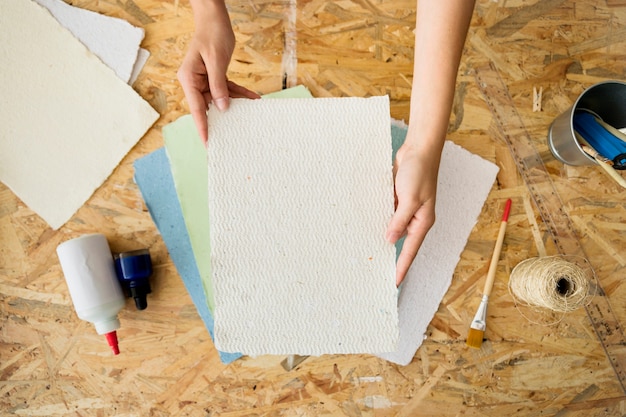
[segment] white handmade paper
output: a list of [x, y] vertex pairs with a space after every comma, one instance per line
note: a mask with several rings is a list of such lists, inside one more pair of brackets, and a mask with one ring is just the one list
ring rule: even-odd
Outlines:
[[61, 25], [66, 28], [105, 64], [115, 71], [119, 78], [130, 84], [138, 72], [135, 67], [140, 71], [147, 59], [145, 50], [140, 50], [139, 46], [144, 37], [144, 29], [134, 26], [122, 19], [107, 16], [84, 9], [72, 6], [60, 0], [34, 0], [38, 3], [48, 9]]
[[436, 222], [426, 237], [401, 287], [398, 303], [400, 330], [400, 335], [397, 350], [378, 355], [392, 362], [404, 365], [409, 364], [423, 341], [428, 327], [450, 285], [457, 264], [471, 232], [476, 223], [486, 199], [494, 183], [498, 170], [496, 165], [448, 141], [444, 147], [439, 171], [436, 207]]
[[137, 58], [133, 66], [132, 72], [130, 78], [128, 82], [129, 85], [133, 85], [137, 79], [148, 60], [150, 56], [150, 52], [144, 48], [140, 48], [137, 54]]
[[12, 189], [19, 198], [55, 229], [64, 224], [104, 181], [125, 155], [145, 133], [158, 117], [158, 113], [129, 86], [121, 80], [66, 29], [60, 25], [46, 9], [29, 0], [2, 0], [0, 4], [0, 60], [3, 66], [0, 83], [0, 180]]
[[251, 355], [276, 354], [372, 353], [394, 350], [398, 336], [397, 291], [395, 284], [395, 247], [384, 239], [386, 227], [394, 211], [389, 106], [386, 96], [366, 99], [346, 98], [263, 100], [233, 100], [228, 112], [209, 110], [209, 205], [212, 276], [215, 299], [215, 345], [221, 351], [236, 351]]

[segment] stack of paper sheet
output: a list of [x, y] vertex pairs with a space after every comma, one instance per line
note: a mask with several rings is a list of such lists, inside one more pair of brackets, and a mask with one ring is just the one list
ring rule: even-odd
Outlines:
[[[498, 167], [448, 141], [444, 147], [440, 171], [437, 206], [437, 222], [429, 234], [400, 291], [398, 306], [400, 337], [396, 351], [377, 354], [395, 363], [408, 364], [423, 341], [425, 331], [449, 286], [455, 266], [495, 179]], [[194, 253], [185, 252], [183, 243], [190, 240], [187, 233], [203, 222], [207, 228], [208, 209], [203, 195], [200, 200], [194, 201], [191, 183], [207, 173], [206, 159], [197, 158], [192, 167], [183, 167], [185, 150], [203, 152], [203, 148], [190, 116], [185, 116], [167, 127], [164, 132], [170, 165], [162, 158], [151, 155], [136, 162], [136, 179], [152, 215], [161, 231], [180, 274], [213, 337], [212, 314], [205, 297], [196, 290], [200, 280], [198, 276], [185, 271], [182, 266], [195, 259], [198, 266], [203, 262], [206, 275], [202, 276], [204, 287], [210, 292], [210, 264], [204, 256], [210, 249], [208, 233], [200, 233], [195, 238]], [[392, 123], [391, 130], [394, 153], [401, 145], [406, 135], [406, 126], [400, 123]], [[171, 169], [175, 180], [154, 182], [159, 173]], [[222, 360], [227, 363], [240, 356], [221, 353]], [[181, 196], [180, 189], [186, 182], [188, 191]], [[458, 203], [463, 205], [463, 214], [459, 216]], [[172, 201], [172, 195], [176, 195], [181, 201]], [[297, 96], [306, 91], [299, 87]], [[179, 174], [184, 170], [188, 171], [185, 177]], [[286, 90], [287, 97], [293, 92]], [[146, 192], [149, 187], [153, 193]]]
[[[92, 53], [44, 8], [31, 0], [8, 0], [0, 2], [0, 60], [4, 63], [0, 83], [0, 106], [3, 110], [0, 117], [0, 180], [12, 189], [18, 197], [55, 229], [64, 224], [85, 202], [102, 183], [158, 117], [158, 113], [129, 86], [108, 66]], [[129, 62], [134, 63], [137, 58], [137, 47]], [[50, 6], [54, 2], [44, 1]]]

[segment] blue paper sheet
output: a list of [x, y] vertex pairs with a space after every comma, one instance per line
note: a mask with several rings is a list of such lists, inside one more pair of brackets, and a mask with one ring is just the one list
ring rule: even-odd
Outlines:
[[[179, 202], [177, 196], [167, 156], [164, 148], [161, 148], [135, 161], [135, 179], [153, 220], [161, 234], [180, 276], [198, 312], [210, 334], [213, 339], [214, 320], [208, 308], [206, 298]], [[230, 363], [243, 355], [236, 353], [219, 352], [221, 361], [226, 364]]]

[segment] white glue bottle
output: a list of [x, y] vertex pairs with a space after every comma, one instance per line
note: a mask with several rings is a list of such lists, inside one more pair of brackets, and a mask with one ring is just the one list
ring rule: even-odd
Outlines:
[[125, 306], [125, 298], [116, 275], [114, 260], [105, 236], [101, 234], [90, 234], [64, 242], [57, 247], [57, 253], [76, 312], [80, 319], [93, 323], [98, 334], [105, 335], [115, 355], [119, 354], [116, 330], [121, 326], [116, 314]]

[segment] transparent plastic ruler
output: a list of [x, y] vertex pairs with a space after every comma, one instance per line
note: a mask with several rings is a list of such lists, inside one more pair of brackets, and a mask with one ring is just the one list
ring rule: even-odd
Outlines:
[[[556, 190], [548, 172], [519, 114], [507, 89], [494, 66], [490, 64], [475, 69], [475, 75], [478, 86], [495, 120], [502, 137], [507, 144], [520, 173], [543, 220], [560, 254], [578, 256], [582, 267], [591, 265], [575, 232], [571, 221]], [[598, 279], [596, 294], [585, 309], [597, 336], [615, 372], [624, 393], [626, 393], [626, 343], [623, 330], [612, 309], [607, 296]]]

